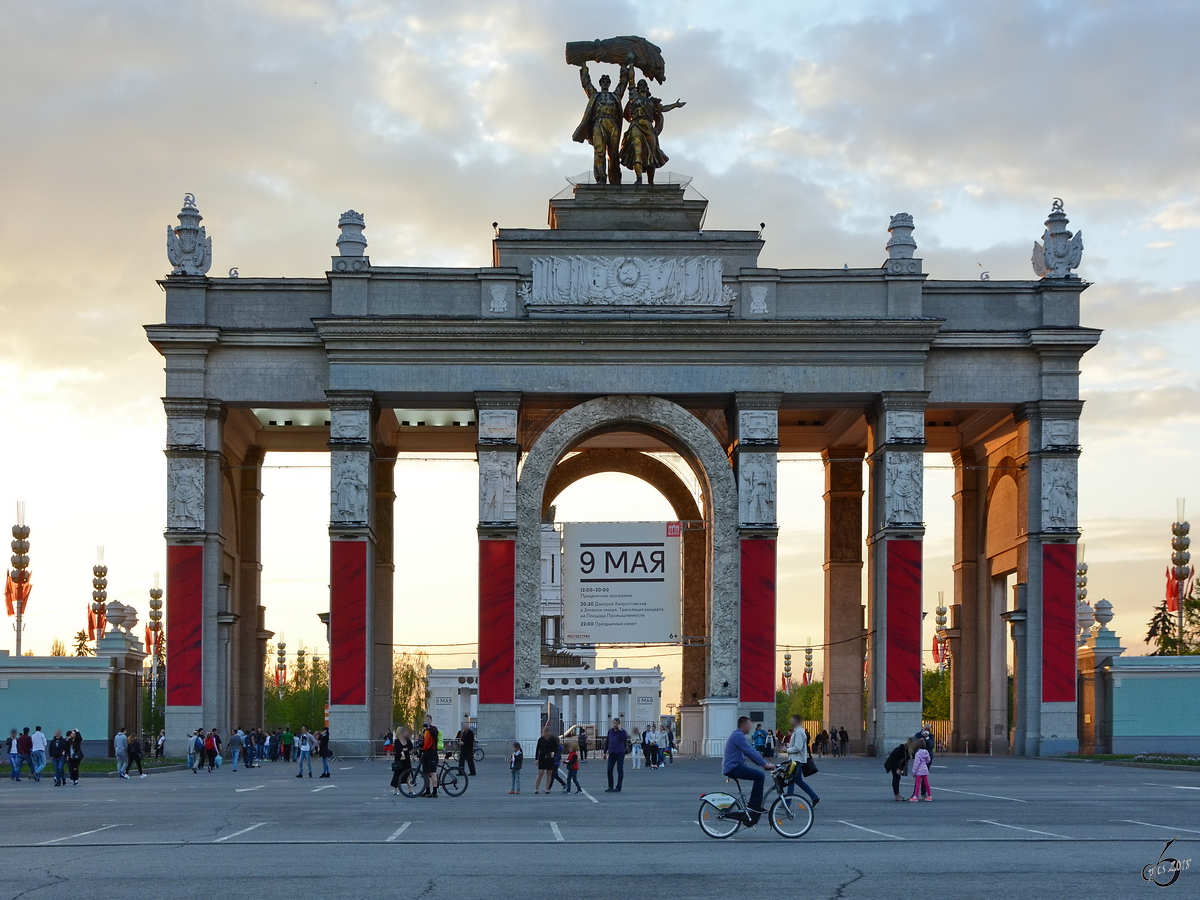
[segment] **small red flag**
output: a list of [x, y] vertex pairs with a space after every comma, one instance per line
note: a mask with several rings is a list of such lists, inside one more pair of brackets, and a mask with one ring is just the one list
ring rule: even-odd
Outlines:
[[1172, 567], [1167, 567], [1166, 572], [1167, 581], [1166, 592], [1167, 611], [1171, 612], [1179, 612], [1179, 582], [1176, 577]]

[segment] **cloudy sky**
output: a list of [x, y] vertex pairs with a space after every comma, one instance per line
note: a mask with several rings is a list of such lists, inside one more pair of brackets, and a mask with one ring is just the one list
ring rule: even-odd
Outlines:
[[[569, 140], [584, 103], [575, 71], [563, 63], [563, 42], [634, 33], [659, 43], [668, 65], [663, 99], [689, 102], [669, 116], [663, 149], [710, 202], [709, 227], [746, 228], [767, 222], [763, 266], [879, 265], [890, 213], [911, 211], [926, 271], [934, 278], [1030, 278], [1029, 253], [1054, 196], [1085, 235], [1083, 324], [1105, 328], [1103, 343], [1085, 357], [1080, 510], [1094, 599], [1108, 596], [1125, 643], [1139, 648], [1150, 609], [1159, 599], [1176, 496], [1188, 496], [1200, 511], [1197, 277], [1194, 262], [1200, 249], [1200, 81], [1193, 76], [1200, 7], [1187, 1], [757, 2], [732, 7], [728, 2], [410, 2], [50, 0], [0, 10], [0, 369], [6, 425], [0, 443], [0, 519], [27, 500], [35, 578], [25, 645], [42, 653], [84, 625], [96, 544], [106, 546], [112, 596], [142, 609], [154, 572], [162, 568], [165, 497], [161, 361], [140, 326], [163, 319], [163, 296], [154, 282], [169, 270], [162, 238], [186, 191], [194, 192], [214, 242], [214, 274], [319, 276], [327, 267], [341, 210], [364, 210], [372, 260], [383, 265], [488, 265], [491, 224], [542, 227], [548, 198], [590, 165], [589, 149]], [[397, 533], [397, 621], [435, 596], [448, 614], [397, 632], [397, 642], [430, 643], [474, 640], [474, 475], [472, 463], [403, 463]], [[327, 474], [316, 457], [271, 457], [266, 475], [264, 585], [269, 625], [296, 646], [324, 641], [315, 613], [326, 606]], [[781, 466], [781, 643], [820, 640], [820, 466], [797, 459]], [[654, 492], [615, 477], [580, 483], [560, 505], [563, 518], [667, 518]], [[949, 459], [929, 457], [926, 607], [950, 587]]]

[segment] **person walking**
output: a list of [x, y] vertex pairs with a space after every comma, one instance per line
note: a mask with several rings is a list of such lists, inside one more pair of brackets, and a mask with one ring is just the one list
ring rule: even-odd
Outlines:
[[512, 751], [507, 760], [511, 775], [511, 783], [510, 794], [520, 794], [521, 790], [521, 771], [523, 763], [523, 753], [519, 742], [512, 743]]
[[[560, 741], [554, 738], [555, 746], [555, 750], [552, 759], [553, 767], [551, 770], [551, 776], [553, 781], [563, 785], [564, 791], [568, 786], [568, 782], [564, 780], [561, 774], [561, 769], [564, 759], [565, 750]], [[546, 792], [549, 793], [549, 787]]]
[[40, 725], [36, 725], [31, 738], [32, 745], [31, 754], [32, 771], [36, 782], [41, 780], [41, 774], [47, 764], [47, 739]]
[[673, 765], [674, 760], [675, 738], [673, 728], [669, 726], [664, 730], [665, 738], [665, 757], [669, 764]]
[[426, 714], [424, 724], [424, 730], [421, 748], [421, 766], [424, 779], [424, 790], [419, 796], [425, 798], [438, 798], [438, 753], [439, 731], [433, 723], [432, 716]]
[[314, 746], [313, 738], [306, 726], [301, 726], [299, 735], [296, 736], [294, 745], [297, 751], [298, 767], [298, 773], [295, 777], [302, 778], [304, 774], [305, 761], [308, 765], [308, 777], [312, 778], [312, 768], [311, 757]]
[[476, 735], [471, 726], [469, 721], [464, 721], [463, 726], [458, 735], [459, 744], [458, 759], [460, 773], [464, 772], [464, 763], [471, 778], [476, 776], [476, 771], [474, 755]]
[[538, 772], [535, 782], [535, 795], [537, 794], [544, 776], [546, 781], [545, 793], [549, 795], [553, 778], [554, 764], [554, 758], [559, 743], [552, 737], [550, 728], [546, 726], [542, 730], [535, 747], [535, 756]]
[[[614, 718], [610, 729], [607, 734], [604, 746], [607, 759], [607, 772], [608, 786], [605, 792], [621, 792], [623, 783], [624, 759], [629, 735], [621, 726], [620, 718]], [[617, 775], [615, 786], [613, 775], [615, 768]]]
[[581, 726], [578, 742], [578, 751], [582, 762], [586, 763], [588, 759], [589, 741], [588, 734], [585, 727]]
[[118, 777], [124, 779], [128, 777], [127, 772], [129, 764], [129, 741], [124, 728], [121, 728], [117, 733], [114, 738], [113, 746], [117, 763], [117, 771]]
[[231, 734], [227, 744], [232, 762], [232, 771], [236, 772], [238, 763], [240, 757], [245, 743], [243, 733], [241, 729], [237, 728]]
[[416, 748], [411, 738], [411, 732], [408, 726], [400, 726], [395, 733], [392, 745], [393, 749], [392, 776], [390, 784], [395, 795], [401, 793], [400, 786], [401, 782], [407, 783], [413, 780], [412, 763], [412, 755]]
[[208, 772], [212, 773], [217, 766], [217, 758], [220, 752], [221, 746], [221, 741], [217, 731], [214, 727], [204, 738], [204, 748], [205, 760]]
[[165, 731], [161, 731], [155, 743], [155, 759], [163, 758], [165, 745]]
[[821, 799], [804, 779], [803, 767], [809, 760], [809, 735], [803, 727], [802, 720], [799, 715], [792, 715], [791, 720], [792, 732], [785, 750], [789, 762], [795, 764], [792, 779], [787, 788], [786, 795], [793, 796], [797, 785], [811, 798], [814, 809]]
[[199, 768], [204, 767], [206, 755], [205, 748], [206, 738], [202, 728], [197, 728], [189, 738], [189, 752], [188, 761], [194, 774], [198, 773]]
[[78, 785], [80, 765], [84, 757], [82, 749], [82, 738], [81, 733], [78, 729], [70, 731], [67, 737], [69, 746], [67, 751], [68, 769], [72, 785]]
[[136, 734], [129, 740], [129, 762], [126, 767], [127, 771], [131, 765], [136, 764], [138, 769], [140, 778], [146, 777], [142, 767], [142, 761], [144, 754], [140, 740]]
[[69, 746], [60, 729], [56, 730], [54, 736], [48, 744], [48, 753], [54, 769], [54, 786], [64, 786], [66, 782], [65, 768]]
[[291, 761], [293, 748], [295, 737], [290, 731], [290, 727], [286, 727], [280, 736], [280, 740], [283, 756], [283, 761], [286, 763]]
[[9, 744], [10, 774], [10, 780], [19, 782], [22, 759], [20, 751], [20, 737], [16, 729], [12, 729], [8, 740]]
[[583, 793], [582, 788], [578, 780], [578, 774], [580, 763], [580, 752], [576, 749], [570, 752], [566, 760], [567, 776], [566, 786], [564, 790], [564, 794], [570, 794], [572, 782], [575, 786], [577, 794]]
[[918, 802], [919, 796], [928, 802], [933, 802], [929, 782], [929, 770], [932, 757], [926, 747], [919, 743], [913, 755], [912, 771], [914, 779], [913, 795], [909, 798], [910, 802]]
[[902, 777], [907, 775], [909, 761], [912, 755], [913, 738], [897, 745], [885, 760], [884, 767], [885, 771], [891, 774], [894, 797], [894, 801], [903, 801], [900, 791], [900, 781]]
[[332, 752], [330, 748], [330, 737], [329, 730], [326, 726], [320, 733], [317, 738], [318, 748], [318, 754], [322, 763], [322, 774], [318, 777], [323, 778], [330, 778], [329, 760], [332, 756]]

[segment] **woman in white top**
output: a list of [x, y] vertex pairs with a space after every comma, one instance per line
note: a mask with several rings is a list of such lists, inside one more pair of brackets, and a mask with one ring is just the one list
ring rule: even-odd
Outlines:
[[820, 802], [820, 798], [804, 780], [801, 767], [809, 760], [809, 737], [807, 732], [803, 727], [801, 718], [794, 714], [791, 718], [792, 734], [786, 750], [789, 761], [797, 764], [795, 770], [794, 779], [787, 789], [786, 795], [793, 795], [797, 784], [811, 798], [814, 808]]
[[632, 766], [635, 770], [641, 768], [642, 761], [644, 757], [643, 743], [643, 739], [641, 734], [637, 728], [635, 728], [632, 735], [631, 742], [633, 745], [631, 756], [632, 756]]

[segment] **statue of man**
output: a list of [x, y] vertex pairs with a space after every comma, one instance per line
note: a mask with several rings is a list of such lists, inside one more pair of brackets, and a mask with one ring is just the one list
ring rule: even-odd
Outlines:
[[[636, 176], [635, 184], [641, 184], [644, 172], [649, 184], [653, 186], [655, 170], [665, 164], [669, 158], [661, 151], [658, 138], [663, 126], [663, 113], [687, 105], [679, 99], [673, 104], [664, 106], [659, 99], [651, 96], [647, 81], [642, 78], [630, 93], [630, 98], [624, 109], [624, 117], [630, 124], [622, 141], [620, 156], [621, 163], [635, 172]], [[627, 68], [625, 73], [629, 86], [633, 88], [633, 68]]]
[[623, 108], [622, 101], [627, 85], [627, 66], [622, 66], [618, 88], [615, 93], [610, 91], [611, 79], [607, 74], [601, 76], [599, 91], [593, 85], [587, 65], [586, 61], [580, 65], [581, 84], [589, 99], [582, 120], [572, 136], [574, 141], [592, 143], [594, 153], [593, 175], [597, 184], [621, 184], [619, 149]]

